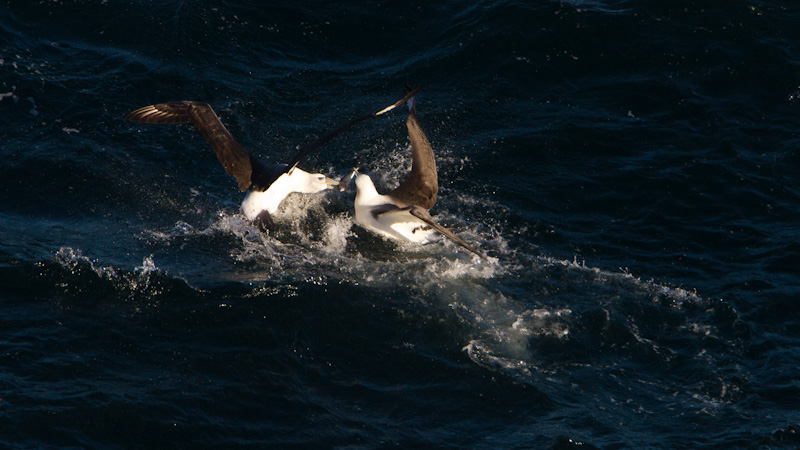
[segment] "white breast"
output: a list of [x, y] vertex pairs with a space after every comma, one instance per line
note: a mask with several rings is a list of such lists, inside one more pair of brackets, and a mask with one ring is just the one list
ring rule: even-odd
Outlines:
[[263, 210], [267, 210], [270, 215], [274, 214], [285, 197], [290, 193], [288, 175], [283, 173], [266, 191], [249, 191], [243, 201], [241, 208], [243, 213], [247, 219], [253, 221]]
[[242, 212], [248, 220], [254, 220], [265, 209], [271, 216], [277, 211], [280, 204], [289, 194], [294, 192], [303, 193], [314, 193], [326, 190], [328, 187], [325, 176], [319, 173], [311, 174], [298, 168], [294, 168], [288, 173], [283, 174], [265, 191], [249, 191], [242, 203]]

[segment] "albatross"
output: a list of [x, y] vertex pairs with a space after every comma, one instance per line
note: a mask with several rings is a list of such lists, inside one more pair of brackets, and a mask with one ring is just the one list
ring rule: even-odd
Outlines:
[[412, 171], [398, 187], [384, 196], [378, 193], [372, 180], [367, 174], [360, 174], [356, 177], [355, 220], [359, 225], [380, 235], [397, 240], [425, 244], [438, 241], [442, 235], [467, 250], [486, 260], [485, 256], [449, 230], [435, 221], [428, 211], [436, 204], [438, 190], [438, 179], [436, 165], [432, 147], [418, 121], [414, 96], [416, 91], [409, 91], [411, 96], [407, 101], [409, 112], [406, 122], [412, 150]]
[[211, 106], [206, 103], [194, 101], [182, 101], [154, 104], [137, 109], [125, 115], [124, 119], [142, 123], [173, 124], [191, 123], [198, 129], [211, 147], [227, 173], [235, 178], [241, 191], [248, 191], [241, 206], [243, 215], [251, 222], [263, 231], [270, 229], [274, 224], [272, 217], [277, 211], [282, 201], [292, 192], [311, 194], [330, 189], [344, 190], [348, 180], [344, 179], [337, 181], [319, 173], [309, 173], [297, 167], [298, 163], [311, 152], [323, 145], [340, 133], [356, 124], [381, 115], [404, 103], [421, 89], [417, 88], [402, 99], [377, 112], [359, 117], [329, 132], [301, 149], [288, 164], [265, 165], [257, 160], [240, 146], [223, 124]]

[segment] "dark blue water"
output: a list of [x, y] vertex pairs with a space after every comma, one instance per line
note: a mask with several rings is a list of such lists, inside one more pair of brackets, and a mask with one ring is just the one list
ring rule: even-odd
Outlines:
[[[789, 1], [647, 0], [444, 2], [323, 2], [8, 0], [0, 9], [0, 448], [185, 449], [257, 448], [671, 449], [800, 448], [800, 29], [800, 7]], [[326, 130], [399, 99], [404, 84], [423, 85], [418, 112], [438, 157], [440, 198], [432, 214], [490, 257], [486, 263], [448, 243], [418, 247], [383, 241], [351, 223], [354, 192], [290, 197], [272, 233], [261, 234], [238, 214], [242, 196], [197, 131], [188, 126], [139, 125], [120, 118], [141, 105], [184, 99], [210, 102], [243, 146], [266, 161], [281, 162]], [[356, 127], [312, 155], [302, 166], [337, 177], [360, 163], [383, 191], [396, 185], [410, 164], [402, 110]]]

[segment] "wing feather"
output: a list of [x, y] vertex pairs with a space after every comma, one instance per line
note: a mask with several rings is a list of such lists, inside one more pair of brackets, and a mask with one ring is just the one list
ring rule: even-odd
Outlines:
[[435, 159], [431, 145], [418, 120], [415, 106], [411, 106], [406, 123], [412, 150], [412, 169], [407, 178], [394, 190], [387, 194], [397, 201], [408, 206], [415, 205], [430, 210], [436, 203], [438, 191], [438, 179]]
[[227, 172], [237, 180], [240, 190], [245, 191], [252, 185], [253, 167], [250, 155], [240, 146], [222, 123], [212, 107], [206, 103], [190, 101], [181, 101], [157, 104], [143, 107], [133, 111], [124, 116], [125, 119], [144, 123], [168, 124], [181, 123], [191, 123], [195, 125], [215, 152], [216, 156]]
[[356, 118], [328, 132], [313, 142], [302, 147], [295, 156], [289, 163], [284, 171], [287, 172], [294, 168], [300, 161], [313, 151], [322, 146], [338, 135], [355, 125], [374, 118], [387, 112], [406, 102], [419, 92], [423, 88], [419, 87], [406, 93], [405, 97], [397, 101], [391, 105], [382, 109], [379, 111]]
[[413, 216], [422, 221], [455, 243], [485, 260], [487, 258], [462, 239], [455, 235], [453, 232], [436, 222], [426, 209], [416, 206], [412, 206], [400, 208], [390, 204], [384, 204], [372, 210], [372, 214], [376, 219], [381, 215], [394, 215], [401, 213], [409, 212]]

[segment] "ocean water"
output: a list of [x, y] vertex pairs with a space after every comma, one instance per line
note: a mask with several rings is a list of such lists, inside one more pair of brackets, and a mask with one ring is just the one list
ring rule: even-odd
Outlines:
[[[226, 449], [262, 448], [365, 449], [791, 449], [800, 447], [800, 8], [792, 1], [653, 0], [418, 2], [293, 2], [97, 0], [6, 0], [0, 7], [0, 447], [11, 449]], [[354, 190], [288, 198], [271, 233], [261, 234], [238, 213], [242, 196], [195, 128], [179, 125], [142, 125], [122, 120], [125, 112], [170, 99], [208, 101], [244, 147], [265, 161], [282, 162], [326, 130], [399, 99], [405, 84], [424, 86], [418, 97], [419, 116], [438, 158], [440, 193], [432, 215], [490, 257], [483, 261], [447, 242], [419, 247], [385, 241], [352, 224]], [[399, 109], [345, 132], [304, 161], [302, 167], [339, 177], [359, 163], [384, 191], [396, 186], [411, 165], [403, 113]]]

